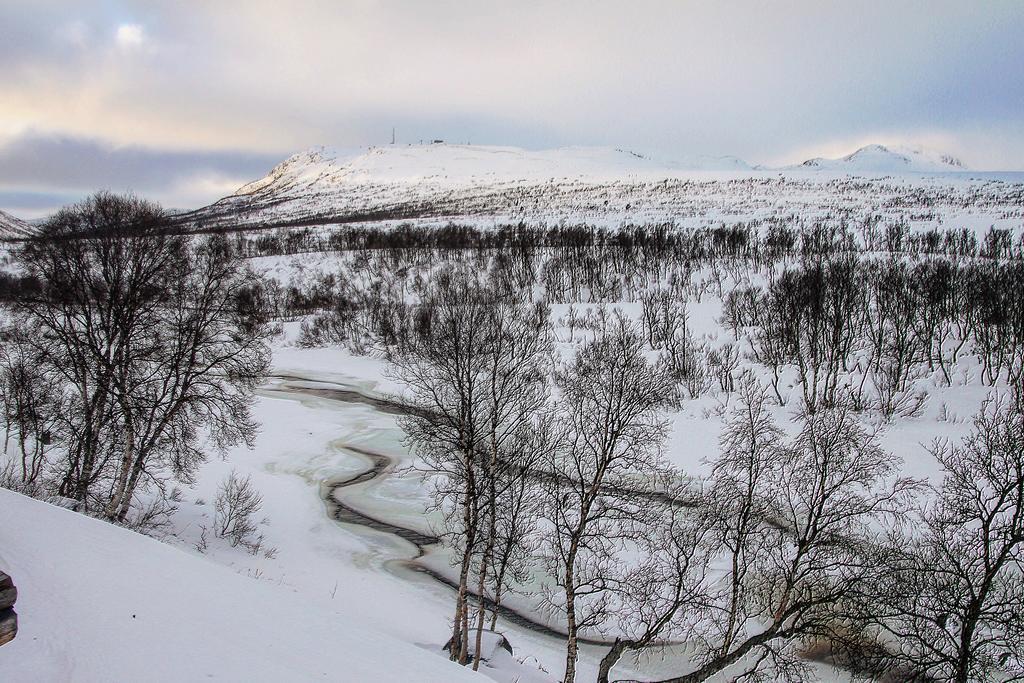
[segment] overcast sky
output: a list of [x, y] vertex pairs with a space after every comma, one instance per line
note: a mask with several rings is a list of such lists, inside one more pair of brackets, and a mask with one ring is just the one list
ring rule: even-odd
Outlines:
[[754, 163], [783, 164], [818, 155], [837, 156], [868, 142], [913, 144], [955, 154], [975, 169], [1024, 170], [1024, 1], [831, 2], [517, 1], [215, 1], [209, 2], [0, 0], [0, 208], [25, 217], [38, 216], [97, 188], [130, 189], [174, 207], [199, 206], [229, 193], [295, 151], [317, 144], [353, 147], [387, 143], [395, 126], [399, 143], [429, 139], [542, 148], [570, 145], [610, 145], [670, 158], [687, 154], [733, 154]]

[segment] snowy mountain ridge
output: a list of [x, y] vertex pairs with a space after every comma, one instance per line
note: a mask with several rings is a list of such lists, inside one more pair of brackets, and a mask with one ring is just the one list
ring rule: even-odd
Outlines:
[[935, 212], [947, 204], [951, 211], [971, 214], [970, 225], [990, 225], [1016, 211], [1024, 174], [971, 172], [952, 156], [871, 144], [839, 159], [814, 158], [796, 166], [773, 169], [752, 165], [736, 157], [691, 156], [670, 161], [609, 147], [568, 147], [538, 151], [509, 147], [436, 143], [375, 147], [365, 150], [314, 147], [286, 158], [266, 175], [209, 206], [177, 215], [183, 225], [203, 230], [331, 225], [358, 223], [455, 222], [474, 225], [584, 223], [612, 227], [670, 222], [697, 227], [740, 221], [760, 221], [791, 214], [816, 219], [847, 213], [865, 218], [878, 207], [907, 214], [895, 218], [910, 221], [925, 214], [908, 210], [921, 191], [927, 192]]
[[10, 214], [0, 210], [0, 239], [17, 239], [29, 236], [34, 233], [33, 227], [24, 221]]
[[319, 146], [294, 154], [277, 166], [265, 177], [241, 187], [235, 195], [248, 195], [273, 187], [291, 187], [297, 184], [424, 183], [463, 185], [509, 182], [542, 182], [577, 179], [602, 180], [670, 177], [679, 172], [706, 171], [750, 171], [754, 168], [737, 157], [692, 156], [669, 162], [657, 161], [643, 155], [623, 149], [600, 147], [571, 147], [534, 151], [513, 147], [445, 144], [434, 144], [376, 147], [361, 151]]
[[670, 160], [659, 160], [628, 150], [606, 147], [568, 147], [536, 151], [513, 147], [435, 143], [431, 144], [373, 147], [366, 151], [317, 146], [292, 155], [274, 168], [267, 176], [241, 187], [234, 195], [249, 195], [271, 187], [292, 187], [297, 184], [390, 183], [445, 183], [455, 185], [510, 182], [545, 182], [576, 179], [596, 181], [666, 179], [701, 172], [751, 172], [824, 170], [857, 173], [923, 173], [969, 171], [956, 157], [909, 147], [888, 147], [877, 144], [867, 145], [848, 155], [835, 159], [817, 157], [796, 165], [777, 168], [753, 165], [735, 156], [692, 155]]

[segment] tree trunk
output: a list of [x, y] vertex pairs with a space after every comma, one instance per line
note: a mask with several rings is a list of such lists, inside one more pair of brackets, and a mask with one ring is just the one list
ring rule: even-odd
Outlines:
[[578, 626], [576, 621], [575, 598], [575, 592], [573, 583], [574, 575], [571, 565], [574, 561], [575, 553], [570, 551], [571, 560], [566, 572], [565, 592], [566, 598], [567, 636], [566, 670], [563, 683], [574, 683], [576, 663], [578, 658], [578, 649], [577, 634]]
[[137, 457], [133, 465], [131, 476], [130, 476], [119, 508], [117, 512], [117, 521], [122, 522], [126, 519], [134, 496], [135, 491], [142, 474], [145, 462], [145, 457]]
[[125, 428], [126, 438], [117, 479], [112, 496], [105, 509], [104, 516], [111, 520], [121, 520], [120, 512], [128, 484], [129, 479], [135, 460], [135, 453], [136, 441], [132, 421], [128, 416], [126, 410], [126, 421]]
[[451, 646], [451, 659], [462, 664], [466, 664], [466, 635], [463, 628], [465, 621], [466, 606], [468, 591], [468, 577], [471, 558], [472, 545], [467, 539], [461, 562], [458, 590]]
[[459, 649], [461, 646], [461, 613], [463, 601], [463, 595], [461, 589], [461, 581], [460, 584], [460, 589], [458, 593], [453, 621], [452, 634], [449, 643], [450, 652], [449, 656], [451, 661], [458, 661]]
[[617, 638], [609, 651], [600, 661], [597, 679], [597, 683], [609, 683], [609, 678], [611, 670], [620, 659], [627, 649], [627, 644]]
[[27, 483], [29, 479], [29, 475], [28, 458], [26, 446], [27, 439], [22, 428], [19, 428], [18, 444], [21, 455], [22, 482]]
[[498, 613], [502, 597], [504, 580], [509, 560], [510, 549], [506, 547], [503, 553], [501, 562], [495, 574], [494, 583], [494, 596], [490, 627], [493, 631], [496, 629]]
[[473, 552], [476, 541], [477, 528], [475, 514], [473, 509], [475, 485], [470, 471], [466, 483], [467, 489], [464, 496], [463, 505], [463, 520], [465, 531], [465, 546], [461, 560], [458, 594], [457, 598], [455, 620], [453, 627], [452, 648], [451, 658], [463, 665], [467, 663], [468, 651], [468, 584]]
[[563, 683], [574, 683], [575, 679], [575, 670], [578, 657], [577, 628], [575, 617], [574, 601], [571, 592], [567, 591], [567, 627], [568, 633], [566, 663], [566, 670]]
[[[497, 531], [497, 489], [495, 483], [498, 458], [498, 446], [494, 436], [497, 430], [497, 425], [492, 421], [491, 428], [490, 451], [490, 459], [487, 463], [487, 500], [488, 508], [487, 535], [484, 552], [480, 565], [480, 575], [478, 584], [479, 608], [477, 623], [476, 646], [473, 670], [478, 670], [483, 629], [486, 616], [486, 602], [485, 597], [487, 572], [493, 562]], [[500, 590], [500, 585], [496, 590]]]
[[745, 657], [751, 650], [780, 636], [776, 629], [772, 628], [754, 635], [749, 638], [739, 647], [730, 653], [726, 653], [714, 658], [695, 671], [685, 675], [662, 680], [655, 683], [702, 683]]
[[[485, 557], [481, 563], [478, 582], [478, 606], [476, 622], [476, 631], [473, 664], [472, 669], [476, 672], [479, 668], [479, 664], [481, 657], [482, 635], [484, 628], [486, 613], [486, 603], [485, 599], [487, 570], [489, 559], [486, 557], [487, 553], [485, 550]], [[491, 539], [488, 539], [488, 547], [492, 544]]]

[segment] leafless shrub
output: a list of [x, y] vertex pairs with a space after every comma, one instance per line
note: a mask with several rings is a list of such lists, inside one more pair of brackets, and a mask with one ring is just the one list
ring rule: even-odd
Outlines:
[[686, 335], [688, 317], [685, 300], [676, 299], [669, 291], [655, 290], [641, 294], [642, 313], [641, 318], [642, 328], [648, 344], [652, 349], [659, 350], [678, 334]]
[[21, 466], [16, 478], [13, 470], [7, 478], [12, 486], [30, 495], [42, 488], [41, 478], [48, 466], [48, 455], [59, 439], [59, 432], [65, 407], [59, 381], [53, 373], [48, 373], [44, 354], [33, 343], [30, 337], [21, 329], [13, 326], [0, 330], [0, 419], [4, 422], [5, 432], [3, 445], [5, 453], [13, 435]]
[[181, 489], [175, 486], [170, 493], [165, 495], [161, 492], [141, 507], [135, 507], [125, 521], [125, 525], [136, 531], [147, 535], [159, 537], [165, 535], [171, 527], [172, 517], [178, 511], [181, 500]]
[[214, 531], [218, 537], [230, 539], [232, 547], [240, 545], [250, 548], [262, 542], [262, 537], [256, 537], [257, 524], [253, 518], [262, 506], [262, 496], [254, 489], [249, 474], [243, 479], [233, 470], [228, 477], [220, 484], [214, 503], [215, 510]]
[[204, 525], [200, 525], [201, 533], [200, 531], [200, 536], [195, 545], [196, 550], [201, 553], [205, 553], [208, 548], [208, 543], [207, 534], [208, 528]]
[[677, 388], [677, 403], [685, 398], [694, 399], [703, 395], [711, 389], [714, 379], [709, 371], [708, 352], [705, 346], [696, 344], [689, 336], [677, 334], [666, 343], [661, 355], [660, 363], [664, 365], [669, 376], [675, 381]]
[[0, 469], [0, 488], [4, 488], [10, 490], [18, 492], [31, 497], [44, 497], [42, 485], [37, 481], [25, 481], [22, 477], [22, 471], [18, 465], [12, 460], [7, 460]]
[[707, 356], [708, 362], [712, 367], [720, 388], [724, 393], [730, 393], [735, 390], [735, 374], [740, 365], [740, 357], [738, 345], [728, 342], [717, 348], [709, 349]]

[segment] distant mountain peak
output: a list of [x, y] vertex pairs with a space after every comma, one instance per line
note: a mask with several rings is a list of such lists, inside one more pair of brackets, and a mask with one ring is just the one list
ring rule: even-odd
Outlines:
[[880, 144], [868, 144], [845, 156], [838, 158], [828, 158], [818, 157], [807, 160], [794, 168], [850, 173], [862, 172], [885, 173], [917, 172], [922, 173], [951, 172], [968, 170], [960, 160], [952, 155], [934, 152], [919, 147], [905, 146], [888, 146]]

